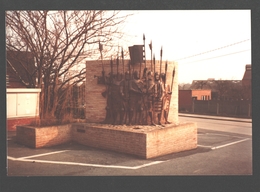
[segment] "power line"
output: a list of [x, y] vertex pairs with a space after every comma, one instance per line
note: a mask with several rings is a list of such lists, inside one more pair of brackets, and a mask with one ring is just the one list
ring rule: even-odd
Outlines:
[[227, 45], [222, 47], [211, 50], [204, 52], [189, 56], [178, 59], [175, 61], [178, 61], [186, 59], [193, 57], [199, 56], [205, 54], [215, 51], [219, 51], [218, 50], [226, 48], [239, 44], [250, 40], [251, 39], [247, 39], [242, 41], [241, 41]]
[[244, 50], [240, 51], [227, 54], [214, 57], [203, 59], [189, 62], [185, 63], [181, 63], [184, 64], [195, 63], [196, 62], [208, 60], [212, 59], [226, 56], [239, 53], [244, 52], [251, 50], [252, 49], [246, 49], [248, 50]]

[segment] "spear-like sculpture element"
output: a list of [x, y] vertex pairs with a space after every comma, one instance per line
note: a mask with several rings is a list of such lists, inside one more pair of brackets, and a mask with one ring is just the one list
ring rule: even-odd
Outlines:
[[144, 55], [145, 65], [145, 69], [146, 67], [146, 58], [145, 45], [145, 35], [143, 33], [143, 40], [144, 44], [143, 42], [144, 51]]
[[123, 67], [123, 76], [124, 74], [124, 57], [123, 48], [121, 48], [121, 54]]
[[117, 63], [117, 81], [119, 78], [119, 74], [118, 70], [119, 66], [119, 57], [117, 55], [116, 65]]
[[167, 88], [165, 87], [167, 78], [166, 79], [167, 75], [167, 69], [168, 65], [167, 62], [169, 61], [166, 61], [165, 68], [165, 79], [164, 88]]
[[160, 55], [160, 73], [161, 75], [162, 62], [162, 56], [163, 50], [161, 46]]
[[149, 45], [149, 47], [151, 51], [151, 72], [152, 70], [152, 40]]
[[[173, 84], [175, 73], [175, 66], [172, 73], [172, 78], [170, 94], [172, 94]], [[165, 119], [169, 124], [168, 119], [169, 111], [168, 112], [167, 111], [165, 115]], [[169, 107], [170, 109], [171, 97], [170, 95], [169, 102]]]
[[154, 76], [155, 74], [155, 55], [154, 53], [153, 58], [154, 70]]
[[113, 61], [111, 56], [110, 66], [111, 68], [111, 76], [113, 79]]
[[173, 88], [173, 84], [175, 73], [175, 66], [173, 70], [172, 76], [171, 89], [171, 93]]
[[100, 42], [100, 39], [99, 42], [99, 49], [101, 56], [102, 70], [102, 78], [103, 80], [101, 81], [105, 82], [105, 74], [103, 62], [103, 55], [102, 54], [103, 46]]

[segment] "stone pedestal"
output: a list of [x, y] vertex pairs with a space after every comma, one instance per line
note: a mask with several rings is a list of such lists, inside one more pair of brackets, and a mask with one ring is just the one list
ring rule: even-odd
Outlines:
[[168, 125], [164, 128], [155, 126], [113, 126], [96, 124], [92, 123], [86, 124], [74, 124], [72, 127], [73, 140], [81, 144], [93, 147], [111, 150], [114, 151], [134, 155], [146, 159], [154, 158], [160, 156], [169, 154], [193, 149], [197, 148], [197, 127], [196, 123], [185, 123], [177, 125]]
[[73, 141], [80, 144], [102, 149], [105, 149], [122, 153], [130, 154], [141, 158], [148, 159], [182, 151], [191, 150], [197, 148], [197, 125], [194, 123], [186, 123], [175, 125], [173, 124], [165, 126], [164, 128], [156, 126], [119, 126], [105, 125], [93, 123], [74, 123], [76, 124], [46, 127], [18, 126], [17, 129], [16, 139], [18, 143], [34, 148], [48, 147], [58, 145], [66, 142]]

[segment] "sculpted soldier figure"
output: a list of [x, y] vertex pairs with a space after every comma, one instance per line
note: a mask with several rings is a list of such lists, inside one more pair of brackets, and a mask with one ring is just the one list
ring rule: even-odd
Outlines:
[[135, 71], [133, 75], [133, 79], [130, 81], [129, 94], [130, 95], [129, 99], [130, 109], [129, 120], [129, 124], [138, 124], [140, 123], [140, 119], [141, 113], [140, 107], [142, 99], [142, 82], [139, 78], [139, 75], [137, 71]]
[[170, 105], [169, 107], [170, 103], [171, 95], [172, 93], [170, 89], [170, 85], [166, 84], [166, 76], [163, 72], [162, 77], [162, 82], [164, 86], [164, 90], [163, 103], [163, 111], [162, 109], [163, 116], [165, 123], [166, 124], [170, 124], [170, 122], [168, 122], [168, 116]]
[[147, 112], [148, 114], [147, 107], [147, 99], [148, 101], [147, 92], [147, 88], [148, 90], [147, 83], [148, 82], [147, 75], [147, 68], [144, 68], [143, 73], [142, 79], [141, 80], [141, 84], [140, 88], [142, 89], [142, 95], [140, 105], [140, 124], [145, 125], [149, 124], [147, 122], [148, 115]]
[[121, 111], [120, 124], [124, 124], [127, 123], [127, 119], [129, 119], [129, 94], [130, 78], [130, 72], [126, 70], [124, 78], [121, 82], [120, 85], [120, 94], [122, 98], [122, 104]]
[[159, 125], [161, 125], [161, 118], [162, 104], [162, 100], [164, 92], [164, 90], [162, 82], [160, 80], [160, 76], [158, 72], [155, 73], [154, 92], [154, 111], [157, 116], [157, 120]]
[[152, 73], [150, 70], [147, 74], [147, 102], [146, 104], [149, 118], [150, 118], [151, 124], [151, 125], [155, 125], [154, 121], [153, 120], [153, 110], [154, 94], [154, 87], [155, 85], [153, 80]]
[[111, 84], [110, 93], [111, 91], [111, 95], [112, 111], [111, 109], [112, 115], [112, 125], [119, 124], [121, 111], [122, 107], [123, 100], [121, 95], [120, 92], [120, 85], [121, 81], [118, 75], [115, 75]]
[[111, 85], [113, 81], [113, 77], [110, 72], [106, 78], [105, 76], [105, 81], [106, 89], [103, 93], [102, 91], [102, 96], [106, 98], [107, 98], [106, 112], [106, 116], [104, 121], [100, 123], [103, 123], [108, 124], [112, 123], [112, 112], [113, 114], [112, 108], [112, 104], [111, 89]]

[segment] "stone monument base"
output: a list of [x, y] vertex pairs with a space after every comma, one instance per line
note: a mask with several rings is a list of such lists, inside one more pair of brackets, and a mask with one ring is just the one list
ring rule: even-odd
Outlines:
[[35, 127], [21, 126], [17, 127], [17, 141], [22, 144], [35, 148], [46, 147], [60, 144], [65, 142], [72, 141], [85, 145], [97, 148], [105, 149], [137, 156], [146, 159], [153, 158], [164, 155], [189, 150], [197, 148], [197, 127], [196, 123], [182, 123], [177, 125], [169, 124], [164, 127], [158, 126], [141, 126], [137, 125], [133, 126], [120, 125], [116, 126], [103, 124], [91, 123], [76, 123], [64, 126], [33, 128]]

